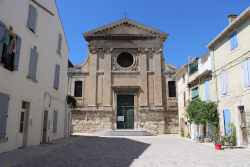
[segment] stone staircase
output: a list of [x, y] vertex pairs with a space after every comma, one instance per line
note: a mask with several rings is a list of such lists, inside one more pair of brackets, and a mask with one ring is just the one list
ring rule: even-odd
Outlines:
[[125, 129], [127, 130], [117, 130], [107, 131], [99, 132], [94, 135], [98, 136], [156, 136], [156, 134], [145, 131], [135, 130], [129, 130]]

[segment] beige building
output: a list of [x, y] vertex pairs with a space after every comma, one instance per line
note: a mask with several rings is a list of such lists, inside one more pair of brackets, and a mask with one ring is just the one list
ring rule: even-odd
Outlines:
[[209, 52], [205, 53], [201, 58], [197, 57], [196, 56], [193, 60], [190, 56], [189, 59], [189, 63], [181, 67], [174, 75], [177, 79], [178, 101], [179, 123], [179, 129], [183, 129], [184, 130], [184, 134], [186, 137], [189, 133], [190, 134], [192, 139], [194, 137], [192, 133], [197, 132], [202, 133], [204, 137], [209, 137], [209, 134], [211, 134], [212, 130], [211, 124], [207, 125], [204, 129], [203, 125], [189, 124], [187, 118], [185, 108], [186, 110], [187, 100], [191, 101], [197, 98], [199, 98], [203, 101], [211, 101], [212, 100], [212, 96], [210, 92], [210, 88], [212, 84], [211, 79], [212, 79], [211, 74], [211, 57]]
[[171, 76], [180, 68], [166, 63], [163, 57], [163, 42], [167, 39], [168, 34], [125, 18], [118, 21], [90, 31], [83, 34], [83, 36], [88, 43], [88, 51], [86, 61], [68, 70], [69, 81], [68, 94], [76, 97], [79, 106], [72, 112], [72, 120], [73, 130], [79, 132], [85, 132], [89, 133], [120, 129], [125, 129], [144, 130], [158, 134], [173, 133], [178, 133], [178, 120], [177, 101], [175, 83], [175, 79]]
[[57, 139], [69, 136], [68, 119], [69, 112], [66, 100], [67, 71], [68, 53], [69, 52], [63, 28], [55, 1], [33, 0], [24, 0], [20, 1], [14, 0], [1, 0], [0, 3], [0, 98], [0, 152], [11, 151], [23, 147], [31, 146]]
[[212, 91], [215, 95], [217, 100], [219, 116], [220, 116], [220, 126], [221, 130], [225, 133], [228, 129], [226, 125], [229, 122], [233, 122], [236, 127], [237, 135], [237, 141], [238, 145], [246, 144], [247, 138], [250, 139], [250, 136], [247, 135], [245, 130], [250, 121], [250, 92], [250, 52], [249, 48], [250, 44], [250, 6], [242, 14], [237, 17], [237, 15], [229, 15], [229, 24], [214, 40], [210, 42], [207, 46], [210, 50], [211, 55], [212, 59], [213, 76], [213, 84]]

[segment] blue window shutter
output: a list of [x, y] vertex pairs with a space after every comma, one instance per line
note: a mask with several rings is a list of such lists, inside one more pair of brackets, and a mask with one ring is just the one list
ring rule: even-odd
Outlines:
[[57, 133], [57, 114], [58, 116], [57, 111], [54, 110], [54, 114], [53, 123], [53, 133]]
[[228, 130], [229, 130], [227, 126], [227, 124], [231, 122], [230, 110], [226, 109], [224, 111], [223, 109], [224, 123], [224, 131], [226, 134]]
[[21, 37], [17, 35], [16, 38], [16, 51], [14, 59], [14, 70], [18, 70], [19, 62], [21, 47], [21, 41], [22, 41]]
[[5, 33], [6, 29], [5, 31], [5, 24], [4, 23], [0, 21], [0, 61], [2, 57], [3, 43], [2, 43]]
[[231, 51], [234, 50], [234, 45], [233, 34], [231, 34], [229, 35], [230, 41]]
[[221, 92], [223, 95], [228, 93], [229, 91], [228, 92], [228, 87], [227, 72], [225, 71], [223, 71], [220, 76], [221, 80]]
[[249, 69], [249, 61], [247, 60], [243, 62], [243, 69], [244, 83], [244, 87], [249, 87], [250, 86], [250, 82], [249, 73], [250, 72]]
[[237, 32], [235, 30], [233, 33], [229, 35], [231, 48], [231, 51], [237, 48], [238, 46]]
[[58, 46], [57, 51], [60, 56], [61, 54], [61, 47], [62, 37], [60, 33], [59, 32], [58, 42]]
[[54, 88], [57, 89], [59, 88], [59, 81], [60, 69], [60, 65], [56, 65], [55, 72], [54, 84]]
[[29, 70], [28, 77], [33, 78], [31, 79], [36, 79], [36, 75], [37, 67], [38, 54], [35, 50], [31, 48], [30, 59], [29, 66]]
[[37, 16], [37, 12], [36, 8], [31, 5], [29, 5], [29, 9], [28, 18], [27, 27], [31, 29], [35, 34], [36, 32], [36, 28]]
[[238, 42], [237, 33], [238, 32], [234, 31], [234, 38], [233, 36], [234, 44], [234, 48], [235, 50], [238, 46]]
[[5, 137], [6, 129], [7, 117], [9, 102], [9, 95], [2, 93], [0, 93], [0, 138], [4, 138]]
[[209, 93], [209, 82], [207, 79], [204, 84], [205, 86], [205, 100], [210, 100]]

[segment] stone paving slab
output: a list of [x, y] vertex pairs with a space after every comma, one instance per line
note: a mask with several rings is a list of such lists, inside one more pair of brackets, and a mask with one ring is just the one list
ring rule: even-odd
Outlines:
[[[125, 167], [129, 166], [136, 167], [153, 166], [151, 167], [180, 166], [224, 166], [243, 166], [250, 167], [250, 148], [238, 149], [215, 150], [213, 143], [193, 143], [193, 140], [179, 137], [178, 135], [139, 136], [130, 136], [122, 137], [120, 136], [116, 137], [87, 135], [83, 134], [84, 136], [79, 137], [73, 142], [65, 144], [57, 149], [53, 149], [37, 156], [34, 156], [14, 165], [20, 167], [26, 166], [24, 167], [34, 166], [38, 167], [43, 166], [61, 166], [59, 167], [67, 166], [71, 166], [104, 167], [109, 166], [116, 167]], [[3, 159], [2, 155], [0, 153], [0, 161]], [[38, 151], [41, 147], [37, 147]]]

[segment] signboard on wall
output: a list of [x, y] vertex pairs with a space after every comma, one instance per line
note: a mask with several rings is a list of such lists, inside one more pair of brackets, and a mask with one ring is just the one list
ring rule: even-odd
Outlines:
[[118, 116], [117, 119], [117, 121], [124, 121], [124, 116]]

